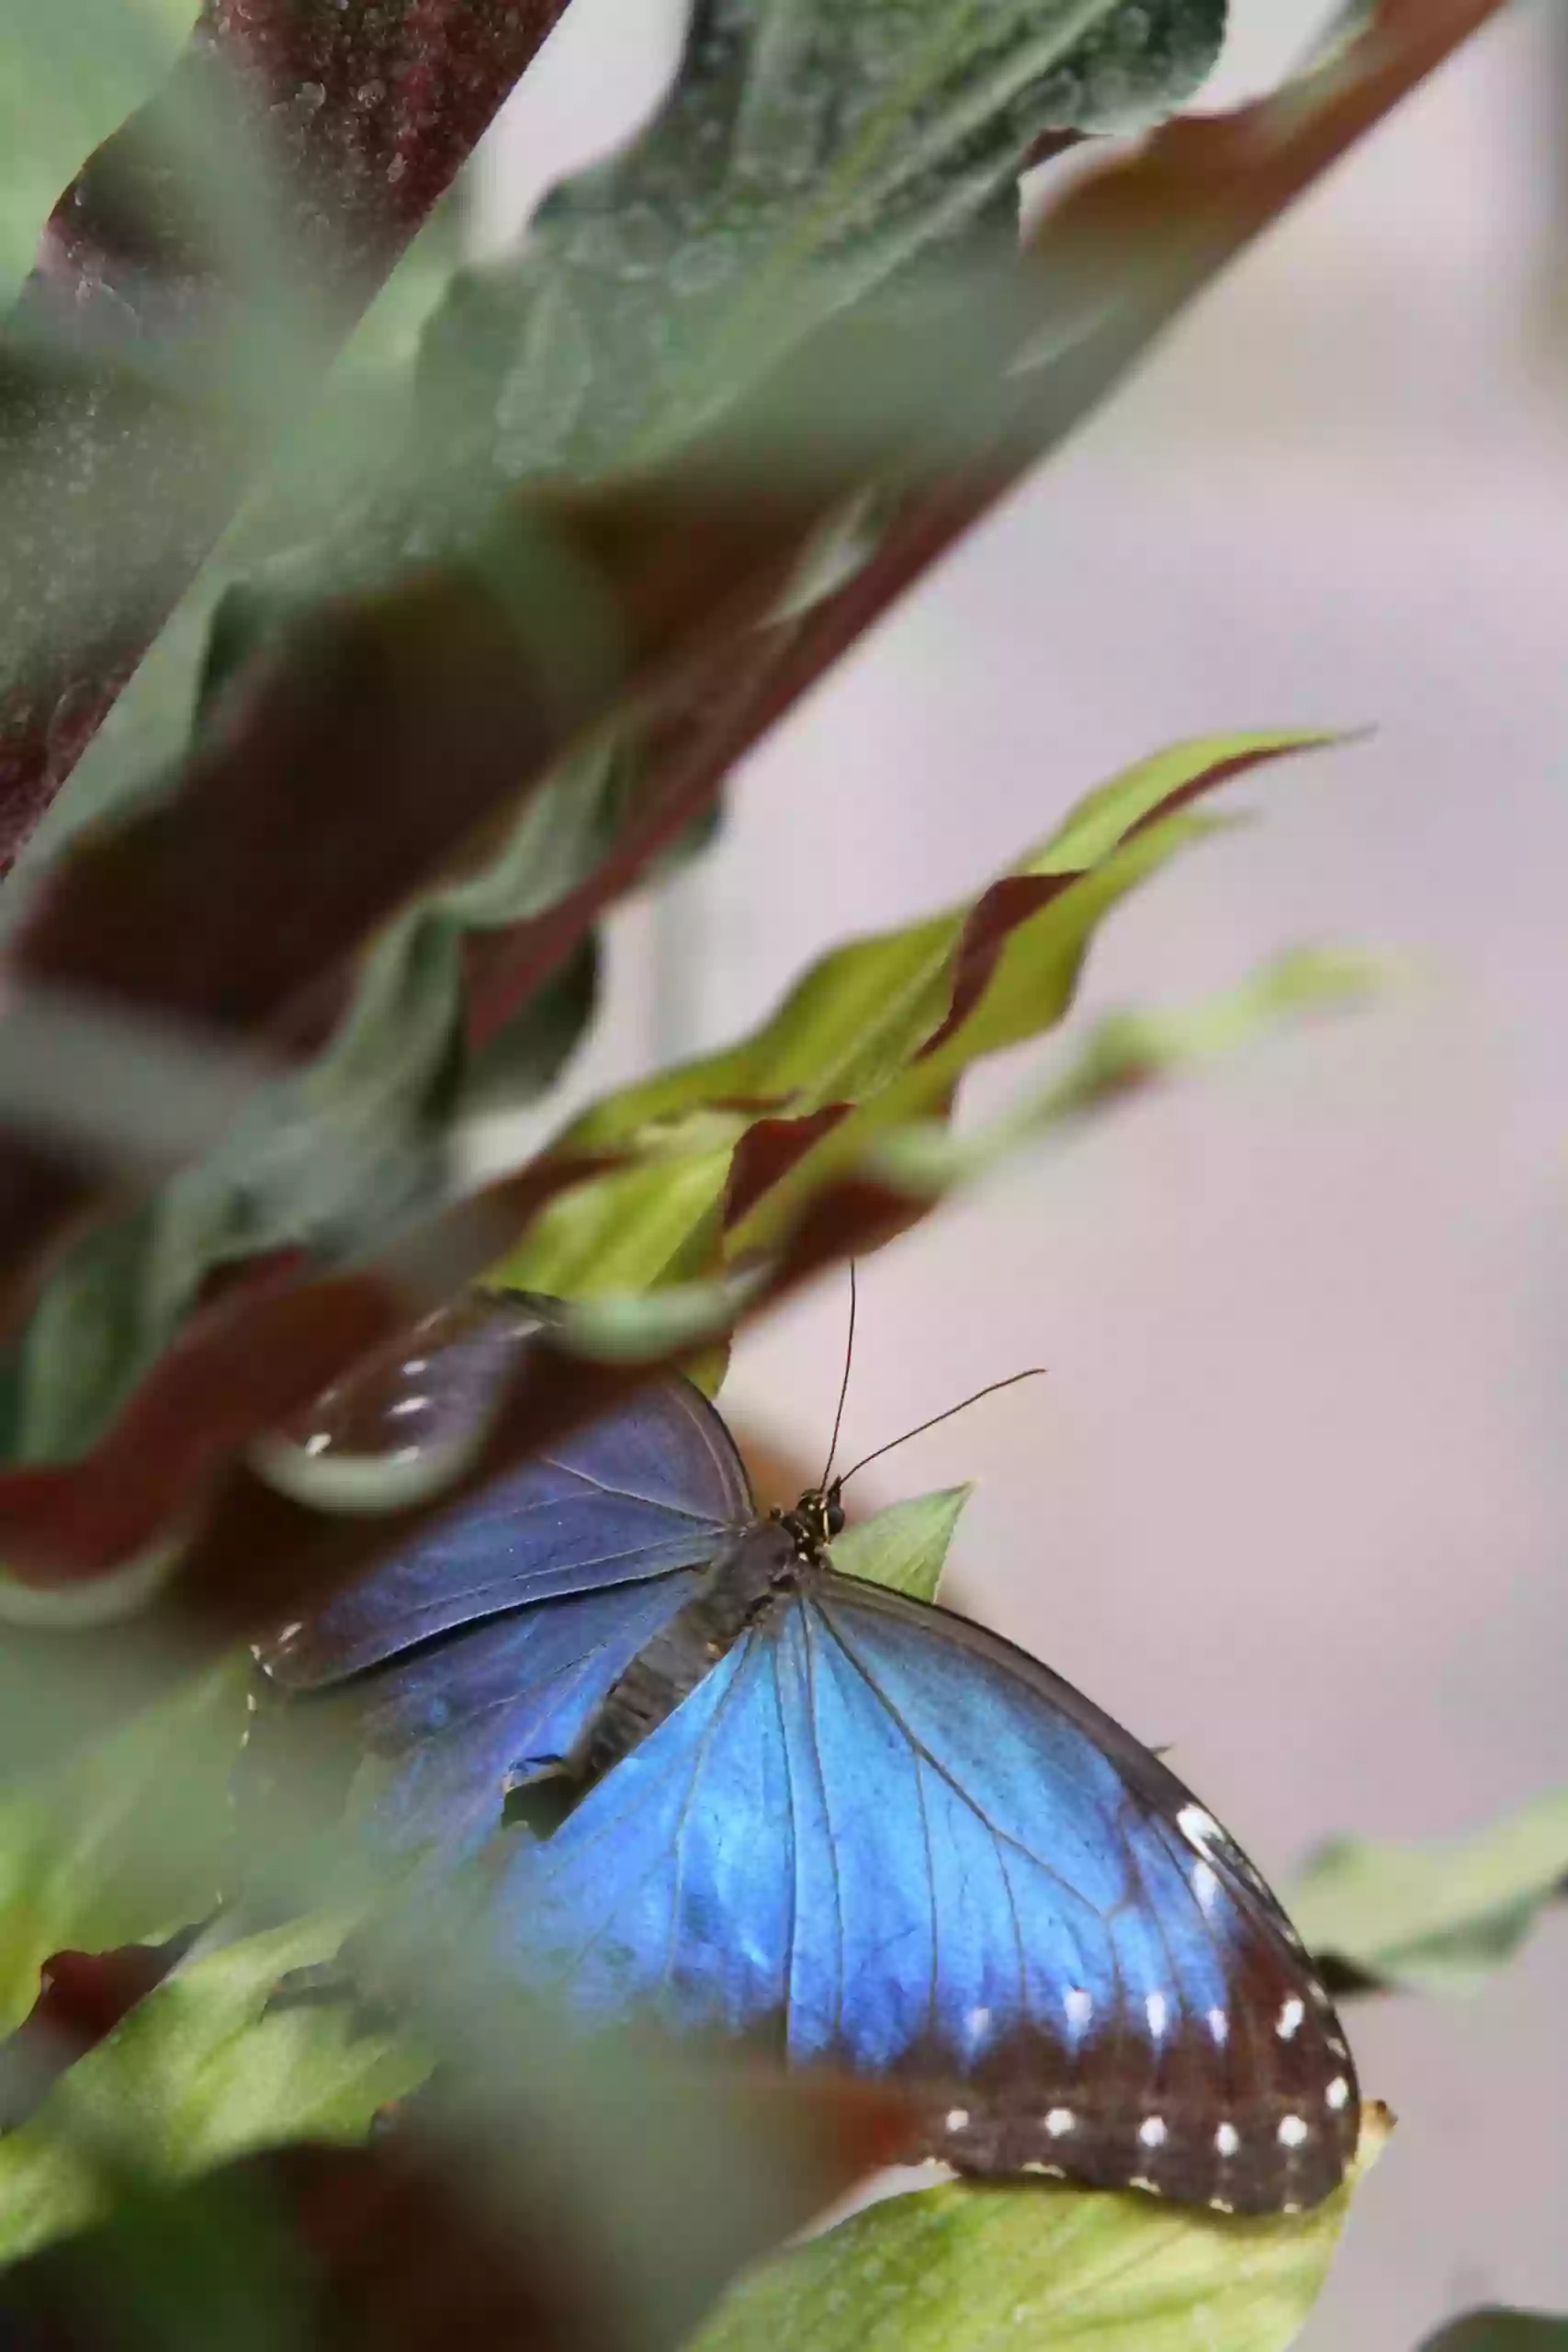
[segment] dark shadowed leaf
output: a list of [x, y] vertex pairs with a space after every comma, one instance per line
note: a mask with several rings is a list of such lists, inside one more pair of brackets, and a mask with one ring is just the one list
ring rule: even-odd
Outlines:
[[325, 2151], [255, 2159], [182, 2191], [151, 2190], [127, 2183], [111, 2214], [84, 2235], [29, 2258], [0, 2276], [0, 2335], [10, 2352], [202, 2352], [220, 2343], [227, 2352], [329, 2352], [316, 2322], [309, 2233], [292, 2229], [287, 2192], [298, 2184], [303, 2193], [300, 2217], [316, 2214], [308, 2192], [318, 2188], [316, 2167], [332, 2162]]
[[1427, 2338], [1418, 2352], [1568, 2352], [1568, 2318], [1529, 2313], [1520, 2310], [1493, 2307], [1472, 2312]]

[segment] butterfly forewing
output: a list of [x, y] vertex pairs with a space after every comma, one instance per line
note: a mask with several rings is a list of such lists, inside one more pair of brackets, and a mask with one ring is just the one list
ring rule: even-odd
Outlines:
[[[436, 1521], [389, 1564], [338, 1594], [310, 1619], [279, 1629], [256, 1653], [267, 1672], [285, 1690], [305, 1690], [337, 1681], [442, 1634], [514, 1609], [594, 1589], [651, 1578], [709, 1559], [722, 1540], [753, 1518], [755, 1509], [743, 1466], [728, 1431], [705, 1397], [687, 1382], [668, 1380], [647, 1387], [618, 1410], [587, 1426]], [[424, 1367], [406, 1382], [412, 1396], [439, 1374]]]
[[[263, 1804], [286, 1758], [288, 1728], [276, 1712], [278, 1694], [306, 1695], [352, 1754], [368, 1755], [377, 1768], [368, 1821], [377, 1835], [403, 1849], [435, 1844], [456, 1858], [499, 1826], [507, 1792], [558, 1768], [619, 1677], [687, 1598], [692, 1574], [755, 1517], [747, 1474], [721, 1418], [689, 1382], [665, 1379], [450, 1511], [387, 1564], [256, 1646], [265, 1677], [238, 1796]], [[440, 1455], [483, 1421], [491, 1397], [533, 1344], [543, 1317], [531, 1301], [477, 1300], [439, 1315], [399, 1348], [332, 1392], [288, 1434], [295, 1457], [327, 1476], [431, 1450]]]

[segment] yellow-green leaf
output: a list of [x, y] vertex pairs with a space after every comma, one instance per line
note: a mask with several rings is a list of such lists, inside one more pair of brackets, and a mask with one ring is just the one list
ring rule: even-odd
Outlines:
[[197, 1921], [216, 1907], [230, 1822], [227, 1781], [243, 1737], [249, 1656], [185, 1685], [174, 1699], [144, 1712], [66, 1764], [37, 1777], [0, 1782], [0, 2033], [27, 2013], [38, 1995], [39, 1963], [60, 1949], [106, 1950]]
[[[915, 1214], [960, 1184], [979, 1179], [1007, 1155], [1111, 1107], [1128, 1094], [1241, 1051], [1282, 1022], [1337, 1012], [1365, 1001], [1386, 974], [1372, 959], [1337, 952], [1296, 951], [1233, 989], [1196, 1006], [1167, 1012], [1115, 1014], [1099, 1025], [1061, 1076], [986, 1125], [956, 1133], [938, 1118], [916, 1118], [873, 1134], [859, 1162], [831, 1172], [865, 1179], [908, 1202]], [[588, 1295], [564, 1311], [558, 1328], [562, 1343], [577, 1353], [645, 1360], [728, 1329], [737, 1315], [766, 1294], [770, 1261], [764, 1253], [741, 1272], [705, 1280], [692, 1276], [646, 1295]], [[525, 1251], [513, 1265], [535, 1263]], [[497, 1280], [512, 1280], [510, 1264]]]
[[1059, 1126], [1106, 1109], [1156, 1083], [1199, 1070], [1244, 1051], [1285, 1022], [1339, 1012], [1367, 1002], [1390, 977], [1391, 967], [1370, 957], [1336, 950], [1301, 949], [1290, 953], [1239, 985], [1190, 1008], [1113, 1013], [1095, 1026], [1063, 1074], [985, 1125], [956, 1134], [941, 1121], [915, 1121], [880, 1139], [869, 1159], [874, 1173], [902, 1187], [936, 1193], [981, 1175], [1010, 1153]]
[[[739, 2285], [698, 2337], [693, 2352], [763, 2352], [763, 2347], [808, 2345], [813, 2352], [1280, 2352], [1293, 2341], [1321, 2288], [1353, 2193], [1348, 2186], [1310, 2214], [1247, 2221], [1175, 2208], [1145, 2196], [952, 2184], [888, 2199], [795, 2249]], [[1361, 2166], [1374, 2158], [1387, 2132], [1377, 2115], [1363, 2133]]]
[[190, 2177], [245, 2151], [306, 2137], [357, 2139], [379, 2106], [413, 2089], [429, 2066], [409, 2045], [357, 2032], [345, 2008], [327, 2004], [266, 2007], [281, 1975], [334, 1956], [344, 1925], [321, 1916], [220, 1949], [180, 1968], [130, 2013], [112, 2035], [67, 2071], [26, 2125], [0, 2140], [0, 2261], [9, 2261], [100, 2216], [128, 2165], [148, 2183]]
[[962, 1510], [975, 1489], [971, 1484], [908, 1498], [892, 1505], [866, 1521], [847, 1527], [831, 1544], [832, 1565], [841, 1572], [928, 1601], [935, 1600], [951, 1540]]
[[[1198, 738], [1144, 761], [1086, 797], [1053, 833], [977, 898], [935, 917], [849, 944], [810, 968], [761, 1028], [728, 1047], [613, 1094], [579, 1117], [562, 1141], [569, 1150], [632, 1153], [635, 1164], [559, 1197], [493, 1278], [507, 1285], [584, 1297], [695, 1279], [750, 1249], [773, 1247], [829, 1177], [853, 1168], [886, 1136], [939, 1114], [973, 1061], [1051, 1030], [1070, 1008], [1086, 951], [1101, 921], [1127, 894], [1214, 824], [1185, 812], [1187, 803], [1271, 758], [1319, 747], [1333, 740], [1318, 732]], [[759, 1174], [741, 1202], [726, 1193], [748, 1131], [767, 1118], [821, 1125], [790, 1131], [795, 1146]]]

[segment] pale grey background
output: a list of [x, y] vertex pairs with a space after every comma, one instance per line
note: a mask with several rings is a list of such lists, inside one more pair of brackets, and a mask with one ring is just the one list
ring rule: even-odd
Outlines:
[[[1374, 741], [1247, 786], [1255, 825], [1168, 876], [1118, 918], [1093, 963], [1086, 1003], [1189, 999], [1301, 938], [1348, 937], [1404, 951], [1416, 967], [1404, 994], [1373, 1016], [1273, 1046], [1218, 1078], [1145, 1104], [1010, 1176], [868, 1269], [848, 1439], [866, 1446], [1018, 1364], [1043, 1359], [1052, 1376], [984, 1407], [888, 1464], [882, 1496], [977, 1476], [959, 1555], [976, 1604], [1176, 1758], [1274, 1873], [1330, 1828], [1404, 1835], [1461, 1829], [1568, 1777], [1563, 1328], [1568, 1295], [1564, 1075], [1568, 549], [1565, 384], [1542, 340], [1555, 187], [1548, 25], [1540, 11], [1512, 17], [1462, 56], [1206, 302], [1120, 402], [911, 603], [745, 771], [720, 850], [659, 910], [633, 909], [615, 926], [613, 1011], [574, 1093], [750, 1023], [822, 944], [970, 890], [1114, 767], [1177, 735], [1239, 725], [1376, 722]], [[1490, 2295], [1568, 2309], [1568, 1923], [1554, 1924], [1486, 1997], [1464, 2007], [1363, 2007], [1352, 2021], [1365, 2081], [1403, 2116], [1305, 2341], [1325, 2352], [1401, 2352], [1447, 2310]], [[484, 234], [503, 239], [541, 184], [623, 130], [657, 88], [679, 11], [671, 0], [579, 0], [488, 158]], [[842, 1344], [843, 1296], [831, 1285], [746, 1342], [728, 1396], [807, 1446], [826, 1430]], [[1224, 87], [1243, 89], [1298, 47], [1314, 9], [1242, 0]]]

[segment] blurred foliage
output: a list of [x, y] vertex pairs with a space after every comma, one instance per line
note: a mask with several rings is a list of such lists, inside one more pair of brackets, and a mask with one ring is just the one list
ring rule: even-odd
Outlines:
[[1045, 133], [1130, 130], [1166, 116], [1195, 91], [1215, 60], [1224, 25], [1224, 0], [1008, 0], [983, 22], [971, 6], [941, 0], [915, 9], [881, 0], [853, 11], [817, 4], [783, 12], [695, 0], [677, 81], [655, 119], [627, 150], [552, 192], [520, 257], [458, 280], [427, 342], [421, 385], [427, 426], [454, 467], [507, 480], [565, 469], [576, 474], [641, 458], [705, 422], [715, 405], [826, 320], [982, 223]]
[[99, 2216], [123, 2175], [155, 2184], [196, 2176], [242, 2153], [305, 2138], [362, 2138], [378, 2107], [412, 2090], [428, 2072], [428, 2060], [386, 2036], [361, 2033], [342, 2003], [268, 2007], [281, 1976], [334, 1955], [344, 1922], [320, 1916], [192, 1958], [147, 1996], [105, 2042], [70, 2067], [33, 2118], [0, 2141], [0, 2258], [12, 2259]]
[[[1150, 759], [1088, 797], [1038, 849], [969, 906], [837, 952], [798, 982], [775, 1017], [739, 1045], [622, 1091], [570, 1125], [556, 1147], [560, 1153], [614, 1152], [632, 1164], [562, 1196], [497, 1272], [506, 1284], [570, 1297], [618, 1295], [618, 1347], [656, 1346], [668, 1305], [645, 1295], [716, 1275], [739, 1253], [777, 1245], [825, 1185], [941, 1109], [973, 1059], [1037, 1037], [1067, 1012], [1089, 939], [1116, 902], [1210, 829], [1186, 804], [1271, 756], [1322, 745], [1318, 734], [1205, 738]], [[303, 1240], [342, 1254], [374, 1241], [450, 1182], [446, 1143], [461, 1001], [460, 912], [476, 889], [460, 884], [388, 933], [368, 960], [352, 1012], [302, 1078], [262, 1091], [220, 1150], [130, 1217], [100, 1227], [69, 1251], [25, 1333], [9, 1384], [9, 1452], [23, 1462], [59, 1460], [90, 1446], [182, 1324], [215, 1268]], [[519, 839], [536, 838], [539, 853], [520, 866], [536, 895], [561, 887], [581, 854], [585, 802], [565, 812], [568, 779], [532, 806]]]
[[6, 1776], [0, 1783], [0, 2033], [10, 2030], [33, 2005], [42, 1962], [62, 1949], [104, 1951], [199, 1920], [215, 1907], [225, 1878], [231, 1826], [227, 1780], [243, 1733], [248, 1674], [238, 1661], [193, 1681], [164, 1706], [135, 1718], [64, 1767], [28, 1778], [13, 1752], [0, 1754]]
[[[1017, 0], [989, 52], [976, 53], [970, 9], [947, 0], [851, 24], [825, 8], [781, 38], [769, 17], [713, 11], [704, 0], [670, 106], [618, 160], [555, 192], [520, 254], [453, 284], [426, 336], [412, 423], [418, 493], [400, 484], [408, 371], [349, 364], [326, 408], [252, 506], [39, 835], [21, 877], [85, 820], [145, 790], [149, 752], [190, 696], [197, 639], [219, 589], [224, 670], [322, 586], [401, 566], [483, 525], [502, 483], [517, 473], [621, 465], [643, 449], [655, 401], [683, 436], [713, 405], [834, 311], [874, 295], [930, 243], [949, 243], [982, 215], [1042, 130], [1150, 119], [1187, 96], [1213, 60], [1223, 25], [1222, 0], [1162, 0], [1155, 8]], [[443, 884], [385, 933], [366, 966], [356, 1002], [305, 1073], [259, 1102], [222, 1152], [133, 1219], [85, 1239], [56, 1277], [14, 1374], [6, 1451], [21, 1461], [61, 1459], [87, 1445], [186, 1317], [212, 1270], [294, 1243], [339, 1253], [437, 1196], [451, 1176], [446, 1139], [465, 1100], [465, 937], [539, 917], [603, 861], [640, 788], [636, 752], [615, 742], [573, 760], [529, 805], [484, 872]], [[592, 1000], [582, 987], [547, 991], [514, 1019], [504, 1060], [480, 1073], [490, 1102], [503, 1070], [520, 1104], [543, 1093], [581, 1036]], [[451, 255], [437, 243], [431, 262], [412, 254], [360, 336], [410, 317]], [[569, 415], [552, 384], [581, 343], [583, 377]], [[680, 222], [677, 249], [636, 257], [651, 224]], [[61, 1353], [94, 1369], [91, 1383], [62, 1384], [51, 1371]], [[580, 429], [576, 407], [592, 394], [595, 422]]]
[[[498, 586], [497, 517], [517, 482], [571, 488], [669, 454], [829, 322], [926, 306], [964, 332], [963, 288], [1010, 251], [1019, 170], [1041, 147], [1158, 120], [1191, 95], [1219, 47], [1224, 0], [1013, 0], [984, 19], [970, 1], [694, 0], [683, 64], [668, 103], [629, 147], [552, 194], [517, 254], [456, 276], [455, 212], [438, 212], [361, 327], [326, 399], [280, 455], [43, 828], [5, 901], [5, 920], [82, 828], [145, 809], [222, 732], [225, 688], [281, 644], [309, 641], [329, 593], [396, 583], [454, 554]], [[546, 1208], [499, 1269], [504, 1281], [570, 1295], [569, 1343], [636, 1358], [720, 1340], [739, 1310], [853, 1243], [844, 1196], [877, 1195], [881, 1239], [1009, 1150], [1366, 990], [1368, 966], [1303, 952], [1195, 1012], [1121, 1014], [1082, 1043], [1053, 1082], [977, 1135], [951, 1128], [956, 1089], [976, 1059], [1044, 1036], [1065, 1019], [1098, 925], [1124, 895], [1214, 828], [1189, 804], [1261, 760], [1327, 740], [1279, 733], [1183, 744], [1106, 785], [980, 897], [816, 963], [752, 1036], [613, 1095], [566, 1129], [556, 1148], [618, 1161]], [[807, 2219], [813, 2200], [768, 2176], [775, 2133], [661, 2077], [644, 2052], [593, 2055], [452, 1968], [411, 1983], [409, 2028], [384, 2030], [345, 1999], [277, 2000], [279, 1979], [335, 1956], [360, 1909], [325, 1910], [320, 1853], [313, 1878], [254, 1888], [0, 2140], [0, 2259], [107, 2222], [84, 2260], [175, 2266], [197, 2297], [182, 2341], [305, 2341], [285, 2206], [231, 2206], [227, 2164], [307, 2140], [355, 2142], [435, 2063], [468, 2073], [452, 2115], [505, 2178], [526, 2242], [590, 2248], [639, 2346], [677, 2340], [733, 2274]], [[71, 1244], [0, 1382], [0, 1452], [14, 1464], [73, 1457], [100, 1437], [221, 1277], [299, 1247], [321, 1266], [359, 1262], [448, 1200], [466, 1113], [546, 1095], [593, 1014], [593, 919], [645, 874], [661, 840], [649, 714], [625, 711], [565, 756], [464, 864], [430, 874], [357, 957], [349, 991], [210, 1158]], [[886, 2202], [750, 2274], [703, 2328], [700, 2345], [940, 2347], [1035, 2341], [1104, 2352], [1265, 2352], [1291, 2342], [1320, 2284], [1351, 2189], [1312, 2214], [1243, 2223], [1131, 2198], [950, 2185]], [[51, 1952], [100, 1950], [207, 1919], [235, 1884], [225, 1773], [244, 1733], [244, 1666], [227, 1665], [49, 1773], [30, 1772], [25, 1724], [0, 1724], [0, 2012], [20, 2018]], [[1382, 1983], [1451, 1990], [1507, 1957], [1568, 1867], [1568, 1823], [1557, 1801], [1443, 1855], [1341, 1845], [1318, 1860], [1299, 1901], [1304, 1932]], [[71, 167], [157, 79], [189, 9], [70, 11], [28, 0], [0, 38], [7, 164], [0, 274], [17, 277]], [[827, 602], [882, 545], [893, 464], [878, 445], [763, 616], [792, 623]], [[898, 1504], [834, 1545], [845, 1570], [931, 1599], [967, 1488]], [[570, 913], [498, 1035], [473, 1019], [476, 942]], [[818, 2204], [868, 2170], [876, 2143], [839, 2117], [808, 2176]], [[328, 811], [296, 856], [354, 862]], [[1082, 333], [1082, 286], [1064, 285], [1055, 325]], [[1475, 2318], [1502, 2351], [1527, 2319]], [[789, 1256], [814, 1215], [829, 1227], [815, 1255]], [[842, 420], [801, 413], [801, 449]], [[268, 2313], [252, 2287], [267, 2272], [284, 2299]], [[169, 2195], [204, 2174], [215, 2202]]]
[[1292, 1891], [1292, 1914], [1314, 1949], [1347, 1962], [1377, 1984], [1432, 1995], [1463, 1995], [1478, 1989], [1515, 1955], [1534, 1927], [1543, 1907], [1558, 1899], [1568, 1882], [1568, 1796], [1554, 1792], [1467, 1838], [1419, 1845], [1346, 1838], [1332, 1841], [1311, 1859]]
[[136, 0], [110, 10], [88, 6], [51, 6], [39, 0], [11, 0], [0, 20], [0, 153], [6, 158], [0, 178], [0, 307], [6, 307], [32, 265], [41, 226], [86, 154], [114, 131], [164, 75], [196, 15], [196, 0]]

